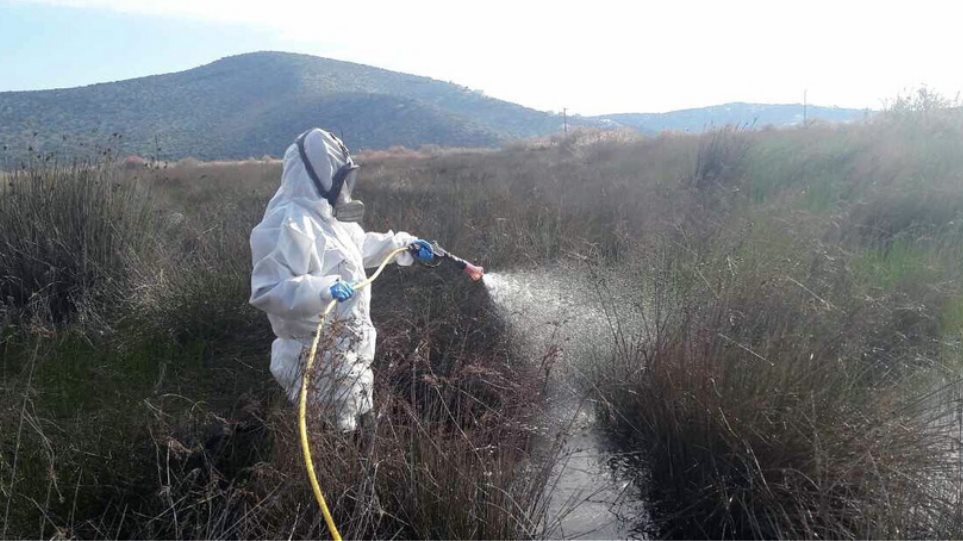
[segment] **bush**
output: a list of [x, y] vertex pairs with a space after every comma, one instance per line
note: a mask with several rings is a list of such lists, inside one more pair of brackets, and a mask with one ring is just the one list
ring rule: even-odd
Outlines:
[[[649, 325], [627, 337], [624, 325], [615, 330], [621, 345], [611, 362], [602, 364], [596, 377], [601, 393], [601, 417], [648, 457], [663, 535], [674, 537], [745, 538], [813, 538], [950, 537], [961, 535], [956, 519], [961, 508], [957, 432], [961, 428], [951, 401], [960, 388], [938, 345], [943, 341], [938, 326], [916, 327], [918, 319], [906, 319], [903, 297], [894, 292], [874, 299], [858, 296], [843, 253], [814, 252], [802, 242], [776, 237], [770, 231], [761, 238], [750, 233], [748, 242], [695, 256], [673, 249], [661, 259], [670, 262], [645, 286], [643, 316]], [[758, 248], [771, 242], [796, 255], [784, 258]], [[923, 306], [923, 314], [939, 315], [940, 306]], [[917, 332], [917, 339], [893, 341]]]
[[70, 166], [37, 166], [11, 173], [0, 190], [0, 279], [0, 300], [24, 316], [61, 324], [77, 319], [100, 318], [108, 311], [121, 309], [132, 285], [130, 269], [150, 250], [154, 224], [149, 200], [141, 190], [120, 180], [109, 166], [77, 164]]

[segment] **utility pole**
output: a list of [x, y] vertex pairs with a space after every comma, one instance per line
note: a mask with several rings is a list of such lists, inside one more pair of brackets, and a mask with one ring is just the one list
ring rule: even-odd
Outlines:
[[567, 131], [567, 108], [563, 108], [563, 126], [564, 132], [567, 136], [568, 129]]
[[808, 96], [808, 89], [804, 89], [803, 110], [803, 127], [806, 127], [807, 123], [808, 105], [807, 94]]

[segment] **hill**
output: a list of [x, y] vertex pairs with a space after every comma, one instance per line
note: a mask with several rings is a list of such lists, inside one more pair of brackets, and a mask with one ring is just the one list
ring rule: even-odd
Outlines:
[[394, 145], [492, 146], [506, 140], [548, 134], [562, 129], [561, 117], [485, 96], [463, 86], [358, 64], [305, 55], [274, 52], [259, 52], [225, 58], [204, 66], [180, 72], [67, 89], [0, 93], [0, 141], [9, 155], [20, 157], [27, 149], [83, 154], [115, 134], [121, 135], [120, 151], [169, 158], [192, 156], [204, 159], [231, 159], [270, 154], [278, 156], [298, 132], [318, 124], [343, 134], [351, 149], [384, 148]]
[[[730, 103], [714, 106], [681, 110], [664, 113], [628, 113], [597, 116], [592, 118], [608, 126], [624, 127], [651, 134], [666, 131], [675, 131], [697, 133], [715, 127], [734, 125], [759, 128], [767, 126], [782, 127], [796, 126], [803, 124], [804, 110], [803, 104], [775, 104]], [[834, 123], [845, 123], [861, 120], [867, 116], [867, 110], [817, 106], [809, 105], [806, 109], [805, 116], [807, 121], [822, 121]]]
[[[415, 147], [430, 144], [453, 147], [492, 147], [513, 139], [543, 136], [562, 131], [562, 116], [487, 97], [464, 86], [359, 64], [299, 54], [276, 52], [258, 52], [229, 57], [186, 71], [67, 89], [0, 93], [0, 166], [37, 154], [54, 153], [64, 156], [91, 155], [107, 144], [121, 154], [137, 154], [170, 160], [190, 156], [202, 159], [240, 159], [268, 155], [279, 156], [297, 133], [316, 125], [341, 133], [352, 150], [387, 148], [396, 145]], [[569, 126], [627, 128], [650, 134], [666, 130], [693, 132], [727, 124], [791, 126], [802, 122], [802, 105], [731, 104], [657, 114], [634, 113], [568, 118]], [[863, 118], [864, 111], [810, 106], [808, 118], [842, 123]]]

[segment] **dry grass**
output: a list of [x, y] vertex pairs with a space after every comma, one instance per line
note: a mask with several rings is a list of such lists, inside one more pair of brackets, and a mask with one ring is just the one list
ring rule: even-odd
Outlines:
[[[930, 319], [942, 306], [909, 305], [907, 295], [894, 292], [870, 299], [856, 292], [844, 252], [809, 252], [804, 245], [796, 245], [796, 254], [780, 261], [743, 247], [730, 247], [710, 257], [667, 262], [662, 274], [647, 284], [641, 316], [648, 328], [615, 331], [623, 347], [598, 372], [606, 420], [643, 450], [651, 464], [653, 497], [662, 503], [661, 534], [671, 537], [778, 538], [953, 537], [959, 535], [959, 417], [954, 405], [959, 388], [958, 361], [946, 355], [941, 331]], [[794, 242], [766, 231], [765, 238], [785, 245]], [[813, 276], [803, 269], [820, 269]]]

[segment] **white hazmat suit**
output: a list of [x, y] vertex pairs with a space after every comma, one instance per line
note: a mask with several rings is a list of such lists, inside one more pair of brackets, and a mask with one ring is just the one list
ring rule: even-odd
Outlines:
[[[253, 263], [250, 304], [266, 312], [277, 339], [272, 344], [270, 371], [293, 402], [299, 398], [303, 365], [322, 311], [332, 299], [330, 289], [339, 279], [353, 285], [366, 278], [365, 268], [376, 266], [393, 250], [411, 244], [417, 238], [404, 232], [366, 233], [358, 224], [338, 221], [334, 216], [332, 205], [323, 197], [305, 167], [297, 144], [292, 144], [285, 153], [280, 187], [269, 203], [262, 220], [252, 231], [250, 240]], [[343, 432], [355, 431], [359, 417], [373, 408], [373, 377], [371, 366], [375, 351], [376, 332], [370, 317], [370, 287], [355, 292], [351, 298], [337, 305], [327, 329], [333, 336], [322, 338], [308, 396], [312, 411], [332, 422]], [[348, 161], [347, 151], [337, 138], [321, 129], [313, 129], [303, 136], [305, 154], [324, 190], [331, 190], [333, 175]], [[397, 263], [407, 266], [413, 262], [412, 256], [406, 252], [397, 257]]]

